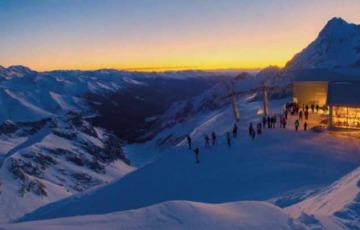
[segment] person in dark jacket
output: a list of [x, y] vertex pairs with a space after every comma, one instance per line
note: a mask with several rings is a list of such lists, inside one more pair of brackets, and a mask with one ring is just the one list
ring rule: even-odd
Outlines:
[[215, 132], [212, 132], [211, 136], [212, 140], [212, 144], [215, 145], [216, 143], [216, 136]]
[[262, 127], [265, 128], [266, 122], [267, 121], [265, 115], [262, 120]]
[[316, 112], [318, 113], [320, 108], [319, 105], [316, 105]]
[[190, 151], [192, 148], [192, 140], [190, 136], [191, 135], [187, 135], [187, 140], [189, 148]]
[[230, 132], [227, 132], [226, 136], [228, 147], [231, 147], [231, 137]]
[[210, 139], [208, 135], [205, 135], [204, 138], [205, 144], [205, 148], [209, 148], [210, 146], [209, 141]]
[[262, 131], [262, 126], [261, 122], [257, 124], [257, 135], [261, 135]]
[[305, 120], [308, 120], [309, 114], [308, 110], [307, 109], [304, 113], [305, 117]]
[[195, 156], [195, 163], [199, 163], [200, 162], [199, 159], [199, 149], [197, 146], [194, 150]]
[[237, 136], [237, 134], [238, 128], [236, 124], [234, 124], [233, 129], [233, 137], [236, 138]]
[[255, 130], [254, 130], [252, 122], [250, 122], [249, 129], [249, 134], [253, 140], [255, 137]]
[[308, 125], [306, 121], [304, 124], [304, 131], [308, 131], [307, 130]]
[[303, 118], [303, 111], [300, 111], [299, 114], [299, 120], [301, 121]]

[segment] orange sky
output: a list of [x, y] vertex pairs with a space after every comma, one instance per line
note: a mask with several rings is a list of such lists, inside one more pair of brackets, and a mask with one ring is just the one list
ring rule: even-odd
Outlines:
[[261, 68], [271, 65], [284, 66], [287, 61], [304, 48], [314, 39], [329, 19], [335, 16], [340, 16], [353, 23], [360, 23], [360, 1], [354, 0], [313, 0], [294, 1], [276, 0], [262, 1], [234, 0], [216, 1], [212, 0], [176, 1], [155, 0], [151, 3], [145, 0], [132, 1], [128, 0], [120, 1], [111, 0], [105, 1], [90, 0], [86, 2], [65, 0], [60, 2], [56, 1], [32, 2], [6, 0], [0, 3], [0, 24], [3, 34], [0, 38], [0, 64], [5, 66], [21, 64], [40, 71], [59, 69], [88, 69], [111, 68], [145, 71], [158, 70], [194, 69]]

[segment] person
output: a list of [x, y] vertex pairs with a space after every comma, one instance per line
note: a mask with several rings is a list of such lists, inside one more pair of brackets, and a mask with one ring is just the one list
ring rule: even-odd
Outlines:
[[197, 146], [194, 150], [195, 156], [195, 162], [197, 163], [201, 162], [199, 160], [199, 149]]
[[275, 118], [273, 115], [270, 120], [271, 120], [271, 128], [275, 128]]
[[209, 148], [210, 147], [209, 142], [210, 139], [208, 135], [205, 135], [204, 140], [205, 138], [205, 148]]
[[277, 115], [275, 113], [274, 118], [274, 122], [273, 127], [275, 128], [276, 127], [277, 119]]
[[233, 137], [236, 138], [237, 136], [237, 134], [238, 128], [236, 124], [234, 124], [233, 129]]
[[262, 127], [265, 128], [266, 122], [266, 117], [264, 116], [262, 120]]
[[300, 111], [299, 114], [299, 120], [301, 121], [303, 118], [303, 111]]
[[252, 122], [250, 122], [249, 129], [249, 134], [252, 138], [253, 140], [255, 137], [255, 130], [254, 130]]
[[296, 131], [298, 131], [299, 124], [299, 120], [296, 120], [294, 123]]
[[283, 121], [283, 126], [284, 130], [286, 128], [286, 124], [287, 122], [285, 118]]
[[262, 130], [262, 125], [260, 121], [257, 125], [257, 133], [259, 136], [262, 132], [262, 131], [261, 128]]
[[216, 136], [215, 132], [212, 132], [211, 136], [212, 140], [212, 144], [215, 145], [216, 143]]
[[306, 121], [304, 124], [304, 131], [308, 131], [307, 130], [308, 125]]
[[320, 108], [319, 105], [316, 105], [316, 110], [318, 114]]
[[306, 111], [310, 110], [309, 109], [309, 106], [307, 104], [305, 107]]
[[228, 147], [231, 147], [231, 137], [230, 132], [227, 132], [226, 136]]
[[307, 109], [304, 113], [305, 117], [305, 120], [308, 120], [309, 114], [308, 110]]
[[289, 118], [288, 117], [288, 110], [286, 110], [284, 111], [285, 119]]
[[315, 105], [313, 103], [311, 106], [312, 113], [314, 113]]
[[190, 136], [191, 135], [187, 135], [187, 140], [189, 148], [190, 151], [192, 148], [192, 140]]
[[269, 115], [267, 118], [268, 128], [271, 128], [271, 120]]

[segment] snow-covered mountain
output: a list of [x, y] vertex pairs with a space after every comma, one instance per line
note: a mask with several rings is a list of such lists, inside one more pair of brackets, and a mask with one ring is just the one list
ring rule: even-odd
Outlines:
[[340, 18], [332, 18], [326, 25], [315, 40], [307, 47], [299, 53], [294, 56], [295, 57], [286, 64], [286, 69], [290, 70], [301, 69], [326, 68], [353, 67], [360, 67], [360, 25], [351, 24]]
[[156, 116], [162, 113], [176, 101], [183, 100], [201, 93], [201, 92], [227, 76], [215, 72], [193, 71], [187, 71], [156, 73], [147, 73], [131, 72], [108, 69], [93, 71], [64, 71], [36, 72], [22, 66], [12, 66], [8, 68], [0, 67], [0, 124], [6, 120], [19, 121], [35, 121], [55, 116], [62, 112], [71, 110], [93, 118], [93, 124], [111, 130], [126, 140], [134, 139], [150, 124], [146, 118]]
[[360, 211], [359, 207], [360, 203], [360, 168], [358, 168], [337, 181], [301, 202], [287, 208], [287, 212], [291, 214], [292, 216], [310, 227], [322, 229], [360, 229]]
[[5, 222], [19, 217], [43, 205], [102, 184], [110, 182], [133, 170], [121, 147], [121, 142], [112, 134], [103, 129], [95, 128], [86, 121], [78, 114], [73, 111], [62, 115], [37, 121], [19, 122], [5, 121], [0, 127], [0, 222]]
[[[196, 71], [167, 72], [163, 73], [139, 73], [107, 69], [94, 71], [63, 71], [37, 72], [23, 66], [12, 66], [7, 68], [0, 67], [0, 218], [0, 222], [12, 220], [48, 203], [111, 181], [133, 170], [122, 150], [123, 140], [118, 139], [111, 131], [121, 134], [125, 133], [130, 140], [127, 130], [134, 131], [132, 138], [136, 137], [137, 129], [152, 121], [146, 118], [156, 115], [165, 110], [175, 101], [185, 99], [199, 93], [220, 80], [222, 75], [215, 73]], [[185, 93], [180, 86], [189, 88]], [[109, 129], [96, 128], [95, 125], [104, 127]]]

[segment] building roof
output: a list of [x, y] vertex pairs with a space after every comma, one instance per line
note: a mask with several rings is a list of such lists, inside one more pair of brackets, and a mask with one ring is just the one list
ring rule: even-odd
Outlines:
[[329, 82], [334, 81], [360, 81], [360, 68], [344, 68], [340, 69], [309, 69], [294, 71], [291, 73], [293, 76], [294, 81], [301, 81], [299, 82], [308, 81], [325, 81]]
[[360, 81], [340, 81], [336, 82], [331, 82], [329, 83], [329, 87], [327, 99], [327, 104], [330, 105], [347, 106], [352, 107], [350, 106], [360, 107]]

